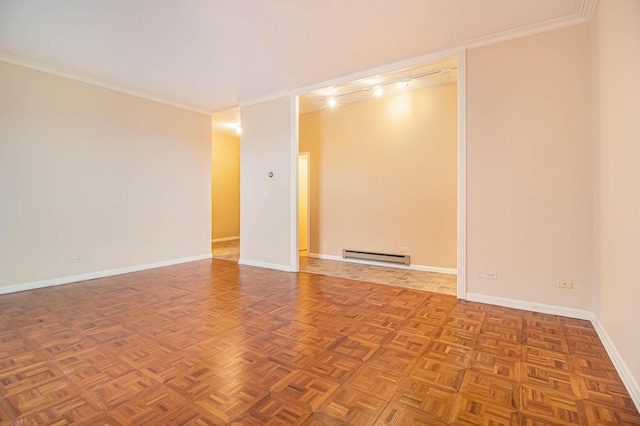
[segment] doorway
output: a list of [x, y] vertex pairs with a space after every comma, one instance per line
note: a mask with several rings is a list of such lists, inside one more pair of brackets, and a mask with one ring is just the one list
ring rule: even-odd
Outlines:
[[[422, 108], [423, 112], [428, 110], [431, 103], [399, 102], [408, 99], [401, 92], [412, 92], [439, 86], [456, 86], [452, 94], [449, 89], [446, 102], [447, 110], [454, 109], [457, 113], [448, 118], [446, 131], [448, 135], [452, 134], [452, 146], [458, 149], [451, 154], [447, 151], [447, 160], [436, 163], [452, 167], [453, 173], [447, 181], [449, 187], [453, 185], [453, 191], [447, 192], [445, 198], [447, 209], [446, 259], [437, 259], [433, 253], [442, 254], [444, 243], [433, 243], [437, 250], [423, 244], [424, 238], [414, 241], [409, 239], [414, 235], [405, 231], [403, 235], [399, 231], [384, 241], [381, 235], [377, 240], [370, 238], [366, 240], [367, 235], [357, 240], [358, 235], [353, 228], [349, 228], [349, 244], [370, 247], [372, 251], [389, 252], [411, 252], [414, 263], [411, 268], [420, 271], [449, 274], [456, 278], [451, 291], [464, 299], [466, 293], [465, 266], [466, 262], [465, 255], [465, 172], [466, 168], [465, 159], [465, 62], [464, 51], [452, 56], [432, 55], [414, 59], [408, 67], [407, 61], [397, 68], [390, 64], [388, 73], [381, 75], [377, 69], [373, 77], [356, 80], [344, 79], [333, 81], [323, 89], [318, 86], [298, 89], [292, 98], [292, 110], [297, 115], [293, 119], [293, 131], [292, 146], [297, 149], [292, 160], [298, 161], [298, 151], [314, 151], [308, 149], [309, 143], [301, 144], [301, 138], [298, 132], [303, 125], [300, 121], [302, 115], [325, 109], [324, 118], [315, 120], [322, 124], [339, 113], [342, 106], [344, 111], [353, 108], [349, 104], [365, 102], [376, 97], [388, 98], [398, 94], [398, 102], [393, 102], [393, 108], [387, 116], [375, 123], [394, 120], [396, 125], [406, 117], [411, 108]], [[320, 229], [317, 225], [311, 237], [317, 241], [310, 241], [310, 257], [308, 263], [317, 258], [329, 260], [342, 261], [339, 250], [345, 243], [325, 239], [325, 235], [346, 235], [330, 231], [324, 226], [323, 235], [318, 234]], [[349, 137], [349, 135], [343, 135], [342, 139], [356, 142], [366, 139], [367, 144], [377, 143], [373, 136], [387, 132], [381, 131], [372, 135], [368, 126], [356, 135], [366, 135], [366, 138]], [[316, 138], [323, 133], [318, 124], [308, 118], [305, 124], [312, 138]], [[349, 170], [352, 182], [365, 175], [373, 178], [366, 181], [364, 185], [373, 185], [370, 181], [379, 175], [368, 173], [355, 173]], [[337, 203], [338, 207], [348, 207], [353, 209], [353, 205], [360, 206], [351, 199], [343, 196]], [[416, 158], [431, 158], [431, 154], [419, 153], [401, 161], [412, 161]], [[408, 240], [410, 244], [393, 242], [394, 235], [399, 235]], [[411, 169], [404, 167], [400, 172], [385, 173], [385, 177], [404, 174]], [[326, 216], [334, 218], [341, 216], [326, 211], [324, 202], [322, 213]], [[385, 180], [376, 184], [374, 188], [386, 188], [390, 183]], [[398, 139], [397, 130], [405, 128], [395, 126], [396, 131], [386, 139], [393, 140]], [[430, 176], [427, 182], [441, 182], [437, 177]], [[333, 193], [327, 185], [323, 185], [324, 194]], [[410, 222], [404, 220], [392, 222], [404, 226]], [[383, 141], [378, 144], [380, 153], [385, 147]], [[384, 206], [377, 205], [373, 211], [380, 212]], [[315, 197], [322, 193], [314, 185]], [[351, 188], [349, 193], [360, 194], [359, 190]], [[323, 225], [335, 225], [334, 221], [330, 222], [322, 221]], [[318, 209], [319, 200], [315, 200], [313, 208]], [[420, 259], [435, 259], [432, 264]], [[347, 192], [343, 186], [338, 185], [339, 191]], [[312, 218], [315, 222], [320, 219], [316, 213]], [[433, 135], [433, 125], [426, 134]], [[299, 235], [292, 242], [300, 243]], [[300, 192], [296, 191], [293, 196], [299, 198]], [[326, 163], [324, 151], [320, 157]], [[389, 202], [388, 205], [396, 205], [400, 203]], [[375, 245], [384, 245], [386, 246], [378, 249]], [[315, 174], [322, 174], [322, 167]], [[299, 227], [291, 228], [300, 233]], [[401, 140], [408, 141], [406, 135]], [[313, 139], [312, 145], [318, 142]], [[430, 199], [428, 196], [419, 199]], [[322, 241], [321, 248], [317, 245]], [[393, 197], [386, 197], [389, 199], [393, 201]], [[326, 179], [322, 177], [322, 184]], [[383, 160], [382, 165], [387, 165]], [[298, 206], [297, 202], [292, 206]]]
[[211, 207], [212, 217], [211, 227], [212, 257], [236, 262], [239, 260], [240, 216], [240, 112], [238, 107], [212, 114], [212, 138], [211, 153], [212, 157], [211, 196]]
[[303, 256], [307, 256], [309, 252], [310, 226], [310, 181], [309, 177], [310, 163], [310, 154], [307, 152], [299, 154], [298, 163], [298, 243], [299, 255]]

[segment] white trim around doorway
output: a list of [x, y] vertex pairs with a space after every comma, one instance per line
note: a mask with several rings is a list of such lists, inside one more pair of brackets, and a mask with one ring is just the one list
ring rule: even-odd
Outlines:
[[456, 267], [457, 271], [457, 297], [461, 299], [466, 299], [466, 192], [466, 49], [462, 48], [457, 54], [458, 68], [458, 76], [457, 93], [458, 97], [457, 126], [457, 137], [458, 141], [457, 150], [457, 263]]
[[457, 297], [461, 299], [466, 299], [466, 49], [462, 47], [425, 55], [371, 69], [293, 90], [291, 94], [291, 163], [292, 167], [291, 172], [291, 259], [292, 271], [299, 272], [298, 245], [298, 229], [297, 206], [298, 201], [297, 176], [297, 161], [299, 152], [298, 127], [299, 119], [298, 96], [311, 91], [356, 80], [405, 68], [453, 57], [457, 57], [458, 65], [458, 97], [457, 114], [458, 118], [457, 137], [457, 179], [458, 183], [457, 192]]
[[298, 228], [298, 170], [299, 148], [299, 98], [297, 94], [290, 94], [290, 110], [291, 114], [290, 121], [291, 126], [290, 135], [290, 191], [291, 195], [290, 208], [290, 267], [292, 272], [299, 272]]

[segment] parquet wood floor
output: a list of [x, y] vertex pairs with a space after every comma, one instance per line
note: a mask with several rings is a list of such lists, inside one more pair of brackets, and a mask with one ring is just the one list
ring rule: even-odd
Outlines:
[[456, 300], [453, 296], [305, 273], [294, 274], [236, 265], [229, 261], [214, 259], [67, 285], [0, 296], [0, 424], [31, 425], [64, 424], [112, 425], [125, 424], [176, 425], [261, 424], [284, 425], [482, 425], [624, 425], [640, 424], [639, 415], [589, 321], [584, 321]]
[[[388, 267], [315, 258], [307, 256], [308, 252], [303, 249], [299, 258], [299, 267], [301, 272], [305, 272], [349, 279], [390, 285], [457, 296], [457, 275], [403, 269], [390, 266]], [[239, 240], [232, 240], [212, 243], [212, 254], [213, 258], [235, 261], [239, 261], [240, 245]]]

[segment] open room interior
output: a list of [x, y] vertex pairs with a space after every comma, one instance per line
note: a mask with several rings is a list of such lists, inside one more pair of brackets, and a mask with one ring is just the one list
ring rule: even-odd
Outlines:
[[[455, 57], [365, 78], [301, 95], [297, 189], [298, 197], [298, 247], [301, 271], [456, 295], [457, 161], [457, 61]], [[238, 261], [240, 255], [239, 232], [239, 182], [240, 110], [236, 108], [213, 114], [212, 170], [213, 258]], [[342, 256], [342, 250], [347, 247], [381, 253], [401, 253], [409, 257], [409, 264], [349, 259]], [[329, 106], [329, 99], [339, 100], [339, 105]]]
[[[455, 57], [442, 60], [381, 74], [310, 92], [300, 96], [299, 147], [301, 165], [298, 170], [299, 224], [309, 222], [298, 234], [299, 247], [304, 246], [299, 270], [345, 277], [356, 277], [363, 264], [374, 264], [376, 268], [365, 268], [367, 281], [379, 282], [456, 295], [457, 167], [457, 62]], [[363, 252], [408, 256], [405, 263], [364, 260], [354, 260], [361, 265], [341, 265], [335, 261], [355, 261], [342, 255], [345, 249]], [[308, 195], [300, 189], [308, 185]]]
[[387, 425], [538, 424], [569, 425], [640, 424], [640, 284], [636, 245], [639, 236], [640, 116], [640, 3], [636, 0], [489, 0], [459, 4], [444, 0], [424, 2], [309, 2], [213, 1], [197, 5], [161, 0], [151, 6], [118, 0], [61, 7], [57, 2], [0, 0], [0, 424], [320, 424]]

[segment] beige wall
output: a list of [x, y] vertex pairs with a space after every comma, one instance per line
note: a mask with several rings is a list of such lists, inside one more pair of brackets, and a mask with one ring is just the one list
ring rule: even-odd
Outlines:
[[311, 252], [328, 255], [341, 255], [343, 249], [350, 249], [397, 253], [405, 252], [411, 255], [411, 264], [456, 269], [456, 202], [457, 90], [455, 84], [338, 107], [300, 115], [300, 151], [309, 151], [311, 155]]
[[240, 138], [218, 132], [213, 132], [212, 137], [212, 239], [238, 237], [240, 230]]
[[[591, 65], [589, 25], [585, 24], [471, 50], [467, 55], [467, 292], [586, 310], [591, 310], [592, 288], [593, 207], [592, 192]], [[573, 280], [573, 290], [557, 288], [557, 280]], [[497, 280], [479, 279], [478, 272], [497, 272]]]
[[[292, 254], [291, 247], [292, 229], [291, 224], [297, 222], [296, 217], [291, 214], [291, 196], [292, 192], [291, 177], [291, 162], [297, 161], [291, 145], [292, 123], [292, 108], [290, 96], [257, 104], [241, 107], [242, 136], [241, 147], [241, 202], [240, 263], [286, 270], [292, 270]], [[274, 171], [274, 179], [268, 179], [268, 171]]]
[[[0, 287], [206, 254], [210, 252], [210, 116], [196, 113], [21, 67], [0, 62], [0, 256]], [[80, 255], [80, 263], [63, 264], [61, 259]]]
[[640, 68], [640, 3], [636, 0], [599, 1], [593, 26], [595, 108], [594, 112], [596, 153], [595, 162], [598, 177], [596, 188], [596, 245], [595, 255], [599, 267], [596, 271], [594, 299], [596, 315], [636, 381], [634, 386], [636, 402], [640, 401], [640, 271], [638, 267], [640, 232], [640, 168], [638, 164], [640, 157], [640, 80], [637, 75]]

